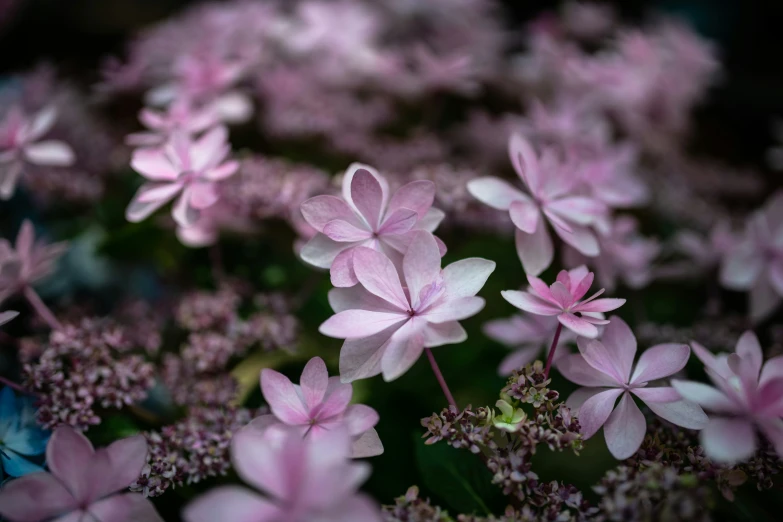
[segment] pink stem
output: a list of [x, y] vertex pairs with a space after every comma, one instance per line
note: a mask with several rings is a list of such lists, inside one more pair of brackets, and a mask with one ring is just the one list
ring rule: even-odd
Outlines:
[[29, 286], [25, 286], [23, 291], [24, 295], [30, 304], [35, 310], [38, 315], [47, 323], [52, 330], [58, 330], [63, 327], [60, 323], [34, 290]]
[[548, 378], [550, 370], [554, 357], [563, 325], [559, 323], [556, 331], [554, 337], [548, 356], [545, 367], [544, 376]]
[[433, 371], [438, 382], [443, 392], [446, 397], [449, 404], [457, 409], [457, 405], [451, 393], [443, 375], [440, 370], [434, 356], [429, 348], [425, 348], [424, 350], [426, 353]]
[[5, 377], [0, 376], [0, 383], [4, 384], [11, 388], [27, 395], [31, 395], [35, 396], [36, 394], [27, 390], [18, 384], [5, 378]]

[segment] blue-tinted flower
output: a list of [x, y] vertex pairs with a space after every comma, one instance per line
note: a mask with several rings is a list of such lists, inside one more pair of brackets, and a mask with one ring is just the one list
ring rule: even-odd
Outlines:
[[43, 454], [50, 434], [36, 425], [35, 420], [35, 410], [32, 403], [32, 399], [28, 397], [15, 397], [14, 393], [10, 388], [6, 387], [0, 390], [0, 478], [7, 474], [13, 477], [19, 477], [33, 472], [42, 471], [42, 467], [29, 459]]

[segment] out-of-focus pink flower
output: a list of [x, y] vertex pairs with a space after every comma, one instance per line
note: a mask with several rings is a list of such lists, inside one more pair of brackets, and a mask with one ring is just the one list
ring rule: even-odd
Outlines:
[[638, 232], [638, 222], [633, 216], [623, 215], [615, 218], [606, 234], [599, 234], [600, 254], [593, 258], [587, 258], [573, 249], [567, 249], [564, 253], [564, 262], [566, 266], [574, 266], [586, 263], [593, 266], [600, 285], [610, 291], [614, 291], [619, 279], [630, 288], [637, 289], [646, 286], [653, 278], [652, 263], [661, 250], [660, 245], [656, 239], [643, 237]]
[[729, 220], [723, 219], [715, 224], [709, 232], [706, 237], [692, 230], [682, 230], [675, 234], [669, 247], [672, 252], [684, 256], [685, 259], [673, 261], [659, 267], [655, 271], [656, 277], [669, 278], [686, 278], [703, 276], [704, 274], [716, 269], [725, 257], [737, 244], [739, 238], [733, 233]]
[[468, 96], [476, 94], [480, 88], [480, 84], [476, 78], [476, 69], [469, 54], [456, 52], [444, 55], [440, 55], [423, 46], [418, 46], [414, 51], [414, 56], [416, 60], [419, 77], [418, 81], [423, 83], [427, 91], [447, 90]]
[[746, 331], [738, 340], [735, 353], [716, 356], [697, 343], [692, 342], [693, 349], [699, 359], [704, 363], [706, 371], [714, 386], [692, 381], [672, 381], [672, 385], [683, 398], [696, 402], [714, 415], [701, 433], [701, 443], [708, 457], [723, 463], [734, 463], [746, 460], [754, 455], [758, 446], [756, 431], [760, 431], [772, 445], [779, 456], [783, 458], [783, 387], [783, 355], [763, 362], [763, 353], [756, 335], [751, 331]]
[[277, 424], [262, 432], [247, 428], [239, 431], [232, 440], [231, 452], [234, 468], [244, 481], [262, 491], [263, 495], [239, 486], [227, 486], [216, 488], [197, 498], [184, 508], [183, 517], [187, 522], [212, 522], [219, 520], [238, 522], [309, 522], [317, 520], [324, 522], [380, 522], [380, 511], [368, 497], [355, 492], [368, 476], [370, 469], [367, 463], [349, 461], [352, 438], [342, 429], [329, 430], [321, 437], [302, 437], [300, 430]]
[[613, 29], [616, 21], [614, 11], [610, 5], [593, 2], [572, 1], [567, 2], [563, 7], [562, 12], [563, 24], [568, 31], [579, 38], [587, 39], [591, 40], [603, 36]]
[[[529, 315], [515, 315], [508, 318], [489, 321], [483, 325], [483, 332], [490, 338], [515, 350], [503, 359], [498, 369], [499, 376], [509, 376], [513, 371], [533, 362], [542, 351], [549, 348], [555, 335], [559, 323], [555, 317], [548, 317], [531, 314]], [[575, 341], [576, 337], [569, 329], [560, 336], [558, 346], [554, 357], [554, 361], [569, 353], [565, 348], [564, 344]]]
[[0, 325], [6, 324], [7, 323], [12, 320], [17, 316], [19, 315], [19, 312], [13, 311], [7, 311], [3, 312], [0, 312]]
[[379, 418], [378, 413], [373, 409], [365, 405], [357, 404], [350, 405], [353, 391], [351, 384], [341, 383], [339, 377], [329, 377], [325, 362], [319, 357], [314, 357], [307, 364], [302, 373], [299, 385], [295, 385], [286, 377], [273, 369], [262, 369], [260, 379], [262, 392], [267, 403], [272, 411], [272, 415], [265, 415], [253, 421], [250, 425], [263, 429], [276, 422], [281, 422], [287, 425], [297, 427], [304, 436], [318, 437], [335, 428], [345, 428], [353, 438], [353, 458], [360, 458], [383, 454], [383, 446], [374, 428]]
[[606, 320], [596, 314], [614, 310], [625, 304], [625, 299], [611, 298], [595, 299], [605, 291], [600, 290], [587, 299], [581, 300], [586, 294], [594, 280], [594, 274], [583, 265], [569, 271], [563, 270], [559, 272], [556, 282], [549, 287], [539, 278], [530, 275], [526, 276], [530, 285], [528, 291], [507, 290], [500, 293], [510, 303], [520, 309], [533, 314], [547, 316], [556, 316], [561, 324], [580, 336], [594, 338], [599, 334], [596, 325], [608, 324]]
[[628, 142], [613, 146], [605, 145], [597, 149], [593, 154], [579, 159], [580, 168], [579, 173], [583, 183], [588, 187], [590, 194], [612, 208], [624, 208], [637, 207], [646, 203], [650, 197], [650, 190], [646, 183], [638, 177], [636, 170], [638, 152], [635, 146]]
[[40, 240], [36, 242], [34, 228], [30, 220], [25, 220], [19, 230], [13, 249], [7, 239], [0, 239], [0, 301], [49, 275], [53, 271], [55, 262], [67, 250], [67, 242], [47, 244]]
[[548, 221], [563, 240], [587, 256], [596, 256], [599, 252], [599, 246], [595, 235], [589, 227], [603, 217], [606, 212], [604, 204], [593, 198], [575, 194], [573, 190], [576, 178], [567, 166], [558, 162], [552, 150], [546, 150], [539, 160], [529, 142], [515, 133], [510, 139], [509, 150], [512, 163], [530, 195], [523, 193], [505, 181], [495, 177], [481, 177], [469, 182], [468, 189], [474, 197], [496, 209], [509, 211], [512, 220], [516, 226], [516, 239], [517, 251], [526, 273], [535, 276], [539, 274], [551, 264], [553, 257], [553, 243], [544, 221]]
[[[347, 170], [343, 180], [343, 199], [329, 195], [320, 195], [305, 201], [301, 206], [302, 215], [319, 233], [302, 248], [301, 258], [312, 265], [324, 268], [331, 268], [331, 280], [334, 285], [340, 287], [354, 286], [358, 281], [353, 266], [354, 253], [358, 247], [367, 247], [385, 253], [397, 268], [401, 267], [402, 258], [417, 231], [433, 232], [444, 216], [443, 212], [432, 207], [436, 187], [431, 181], [420, 180], [409, 183], [397, 190], [390, 198], [388, 182], [372, 168], [361, 164], [352, 164]], [[438, 240], [441, 256], [445, 253], [445, 245]]]
[[0, 514], [12, 522], [42, 522], [48, 520], [77, 521], [92, 519], [121, 522], [163, 522], [150, 500], [137, 493], [120, 493], [137, 479], [147, 460], [147, 440], [141, 435], [119, 440], [106, 447], [96, 451], [84, 435], [67, 426], [56, 429], [50, 438], [46, 451], [46, 461], [50, 471], [30, 474], [7, 483], [0, 491]]
[[52, 108], [43, 109], [32, 117], [28, 117], [17, 107], [11, 107], [0, 126], [0, 199], [9, 199], [13, 194], [17, 183], [26, 163], [45, 166], [71, 166], [75, 160], [74, 152], [66, 143], [55, 140], [41, 140], [52, 128], [56, 119], [56, 110]]
[[131, 146], [152, 147], [163, 146], [175, 132], [182, 132], [193, 136], [217, 125], [219, 120], [218, 115], [212, 107], [196, 108], [186, 99], [177, 99], [163, 113], [149, 108], [144, 108], [139, 115], [139, 120], [150, 130], [131, 134], [126, 137], [126, 143]]
[[230, 146], [227, 141], [227, 129], [221, 126], [214, 129], [195, 141], [185, 133], [179, 132], [175, 133], [163, 149], [138, 149], [133, 154], [131, 166], [150, 181], [141, 186], [126, 210], [126, 218], [132, 222], [140, 222], [179, 194], [178, 200], [174, 205], [172, 214], [175, 220], [180, 226], [187, 227], [192, 225], [199, 219], [200, 211], [215, 204], [218, 200], [217, 182], [226, 179], [237, 171], [239, 162], [226, 159], [230, 151]]
[[386, 381], [394, 380], [406, 372], [417, 360], [425, 348], [463, 342], [468, 336], [458, 321], [474, 315], [484, 307], [484, 300], [476, 295], [496, 266], [494, 262], [480, 258], [471, 258], [458, 261], [441, 270], [440, 252], [434, 238], [429, 232], [419, 231], [414, 234], [402, 263], [402, 269], [399, 274], [393, 263], [383, 253], [364, 247], [357, 248], [354, 254], [354, 269], [360, 284], [354, 287], [333, 289], [329, 294], [330, 303], [336, 314], [321, 325], [319, 331], [325, 335], [345, 339], [340, 356], [340, 373], [343, 383], [382, 374]]
[[573, 96], [564, 96], [552, 103], [545, 105], [538, 100], [534, 101], [525, 119], [521, 121], [519, 129], [522, 134], [537, 143], [545, 143], [566, 148], [579, 147], [586, 147], [595, 148], [604, 146], [611, 138], [611, 128], [607, 119], [595, 109], [587, 99]]
[[770, 198], [763, 208], [751, 215], [747, 222], [744, 235], [737, 245], [726, 254], [721, 267], [720, 280], [722, 285], [733, 290], [750, 290], [750, 316], [756, 322], [769, 315], [783, 299], [783, 192], [778, 192]]
[[[573, 409], [578, 409], [578, 415], [584, 438], [591, 438], [603, 425], [606, 442], [612, 455], [621, 460], [632, 456], [640, 447], [646, 431], [646, 422], [643, 414], [634, 402], [631, 393], [642, 400], [654, 413], [670, 422], [689, 429], [703, 429], [707, 424], [708, 418], [697, 404], [683, 399], [673, 387], [647, 387], [650, 382], [673, 375], [684, 367], [690, 355], [690, 350], [686, 344], [660, 344], [647, 349], [640, 357], [634, 369], [634, 359], [637, 347], [636, 339], [628, 325], [618, 317], [613, 316], [604, 331], [600, 341], [579, 338], [577, 343], [580, 353], [566, 356], [558, 361], [557, 368], [568, 380], [585, 387], [577, 390], [568, 398], [567, 405]], [[616, 400], [621, 397], [619, 405], [615, 408]]]

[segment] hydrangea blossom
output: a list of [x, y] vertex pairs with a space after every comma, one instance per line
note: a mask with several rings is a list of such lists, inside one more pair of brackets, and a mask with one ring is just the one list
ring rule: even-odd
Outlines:
[[10, 387], [4, 387], [0, 392], [0, 481], [5, 473], [13, 477], [18, 477], [43, 470], [40, 466], [30, 461], [27, 457], [35, 457], [44, 453], [50, 434], [39, 428], [35, 421], [35, 411], [32, 397], [15, 397], [14, 393]]
[[195, 141], [185, 133], [181, 132], [174, 133], [165, 147], [161, 149], [139, 149], [134, 152], [131, 166], [150, 181], [141, 186], [126, 210], [126, 218], [132, 222], [142, 221], [155, 211], [178, 195], [178, 200], [174, 205], [172, 215], [179, 225], [185, 227], [193, 225], [199, 219], [200, 211], [215, 204], [218, 200], [217, 182], [226, 179], [237, 171], [240, 163], [226, 159], [230, 151], [230, 146], [227, 142], [227, 129], [221, 126], [214, 129]]
[[343, 382], [366, 378], [382, 373], [385, 380], [389, 381], [400, 377], [415, 363], [424, 349], [464, 341], [467, 335], [458, 321], [474, 315], [484, 307], [484, 300], [476, 295], [496, 266], [494, 262], [480, 258], [470, 258], [455, 262], [441, 270], [440, 250], [435, 239], [429, 232], [418, 231], [413, 237], [402, 262], [402, 270], [399, 274], [393, 263], [383, 253], [364, 247], [357, 248], [353, 256], [355, 272], [360, 285], [350, 288], [337, 288], [330, 291], [329, 301], [336, 314], [321, 325], [319, 331], [325, 335], [346, 339], [340, 354], [340, 372]]
[[[483, 325], [483, 332], [490, 338], [515, 350], [511, 354], [507, 355], [499, 365], [498, 372], [501, 376], [508, 376], [515, 370], [533, 362], [540, 354], [543, 349], [548, 349], [560, 324], [555, 317], [527, 314], [525, 315], [515, 315], [508, 318], [492, 320]], [[565, 344], [575, 341], [576, 336], [569, 330], [560, 336], [554, 357], [554, 361], [568, 353], [563, 349]]]
[[[631, 394], [639, 398], [657, 415], [675, 424], [691, 429], [701, 429], [707, 425], [707, 417], [697, 404], [683, 399], [673, 387], [647, 387], [651, 382], [670, 376], [680, 371], [686, 364], [691, 352], [687, 345], [663, 344], [651, 347], [642, 353], [634, 368], [634, 359], [637, 347], [636, 338], [626, 323], [614, 315], [604, 331], [600, 341], [596, 340], [578, 339], [579, 354], [569, 355], [558, 360], [557, 368], [568, 380], [585, 387], [577, 390], [569, 397], [567, 404], [573, 409], [578, 409], [578, 416], [584, 438], [589, 440], [603, 425], [606, 442], [612, 455], [621, 460], [632, 456], [640, 447], [646, 433], [646, 422], [644, 416], [634, 401]], [[619, 404], [615, 409], [615, 403], [619, 397]]]
[[625, 303], [625, 299], [611, 298], [595, 299], [605, 291], [600, 290], [587, 299], [581, 300], [586, 294], [594, 280], [594, 274], [583, 265], [568, 271], [564, 270], [559, 272], [556, 282], [548, 287], [541, 279], [530, 275], [526, 276], [531, 287], [526, 291], [507, 290], [500, 293], [510, 304], [535, 315], [556, 316], [561, 324], [578, 335], [594, 339], [598, 334], [597, 325], [603, 325], [608, 323], [600, 314], [617, 309]]
[[183, 132], [189, 135], [196, 135], [217, 125], [219, 121], [215, 110], [210, 107], [202, 108], [196, 108], [186, 99], [177, 99], [163, 112], [148, 108], [143, 108], [139, 115], [139, 119], [149, 130], [131, 134], [126, 137], [126, 143], [133, 146], [144, 147], [156, 147], [164, 145], [175, 132]]
[[37, 165], [52, 166], [71, 166], [76, 159], [70, 146], [61, 141], [53, 140], [41, 140], [51, 129], [55, 122], [57, 114], [55, 109], [51, 108], [44, 109], [31, 117], [26, 116], [18, 107], [14, 107], [9, 110], [0, 126], [0, 199], [7, 200], [13, 195], [17, 183], [26, 163]]
[[[357, 247], [367, 247], [385, 253], [399, 269], [402, 258], [415, 234], [418, 230], [434, 231], [444, 216], [443, 212], [432, 207], [435, 194], [435, 185], [431, 181], [421, 180], [411, 182], [397, 190], [391, 197], [387, 180], [370, 167], [353, 163], [344, 174], [342, 190], [343, 199], [328, 195], [320, 195], [305, 201], [300, 208], [306, 221], [319, 232], [302, 248], [301, 257], [310, 264], [324, 268], [331, 268], [331, 280], [334, 285], [340, 287], [354, 286], [358, 281], [353, 266], [353, 254]], [[445, 246], [440, 242], [441, 255], [445, 253]]]
[[340, 427], [345, 428], [354, 440], [352, 452], [354, 458], [374, 456], [383, 453], [383, 446], [373, 426], [379, 421], [378, 413], [370, 407], [359, 404], [349, 405], [353, 391], [351, 384], [341, 383], [339, 377], [329, 377], [325, 362], [319, 357], [314, 357], [307, 364], [302, 373], [299, 385], [295, 385], [286, 377], [273, 369], [262, 369], [260, 382], [263, 395], [272, 412], [253, 421], [251, 425], [263, 429], [274, 423], [281, 422], [289, 426], [296, 426], [304, 436], [318, 437], [331, 430]]
[[735, 247], [728, 252], [721, 267], [720, 280], [725, 287], [736, 290], [749, 290], [750, 310], [751, 318], [758, 321], [769, 315], [783, 300], [783, 192], [778, 192], [771, 197], [765, 205], [748, 219], [744, 235]]
[[[64, 253], [68, 244], [64, 242], [48, 244], [40, 240], [36, 241], [34, 226], [29, 220], [25, 220], [19, 230], [13, 248], [7, 239], [0, 239], [0, 301], [17, 292], [24, 292], [33, 284], [45, 278], [53, 271], [56, 260]], [[25, 292], [29, 299], [29, 292]]]
[[380, 512], [368, 497], [355, 492], [370, 472], [368, 464], [350, 461], [351, 436], [341, 429], [326, 431], [322, 437], [302, 437], [300, 430], [278, 424], [262, 432], [251, 429], [240, 430], [232, 440], [231, 451], [234, 468], [243, 480], [263, 492], [264, 496], [240, 486], [227, 486], [216, 488], [197, 498], [184, 509], [183, 517], [186, 522], [213, 522], [217, 520], [230, 520], [234, 522], [309, 522], [317, 520], [324, 522], [380, 522]]
[[574, 192], [574, 186], [579, 179], [569, 171], [572, 166], [558, 161], [553, 150], [547, 148], [539, 158], [528, 141], [515, 133], [510, 139], [509, 152], [512, 164], [527, 190], [527, 194], [520, 191], [505, 181], [492, 177], [480, 177], [469, 182], [468, 189], [474, 197], [493, 208], [509, 211], [511, 219], [517, 228], [515, 237], [518, 254], [526, 273], [536, 277], [550, 265], [553, 259], [553, 244], [545, 222], [549, 222], [560, 238], [583, 254], [592, 257], [600, 253], [596, 236], [590, 228], [606, 214], [606, 206], [597, 200]]
[[69, 427], [60, 427], [52, 434], [46, 449], [46, 461], [50, 471], [33, 473], [7, 483], [0, 491], [0, 514], [12, 522], [41, 522], [55, 518], [65, 521], [80, 521], [89, 516], [98, 520], [109, 520], [119, 522], [162, 522], [152, 503], [140, 494], [132, 493], [122, 493], [138, 476], [146, 462], [147, 446], [145, 438], [141, 435], [119, 440], [104, 448], [96, 450], [85, 436]]
[[779, 456], [783, 459], [783, 355], [763, 362], [763, 353], [756, 335], [751, 331], [746, 331], [738, 340], [735, 353], [716, 356], [694, 341], [691, 346], [702, 363], [714, 386], [692, 381], [675, 380], [671, 383], [683, 397], [699, 404], [714, 415], [701, 433], [700, 441], [707, 455], [718, 462], [733, 463], [746, 460], [755, 454], [758, 444], [756, 432], [761, 432], [771, 444]]

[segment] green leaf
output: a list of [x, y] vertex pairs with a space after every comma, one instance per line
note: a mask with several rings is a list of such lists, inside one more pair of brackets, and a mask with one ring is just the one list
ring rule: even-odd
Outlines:
[[442, 441], [432, 445], [426, 445], [418, 433], [413, 436], [417, 439], [416, 446], [416, 456], [417, 464], [427, 490], [447, 504], [450, 511], [466, 514], [492, 515], [492, 507], [504, 506], [503, 497], [498, 487], [492, 484], [492, 474], [486, 467], [479, 456], [468, 451], [452, 448]]

